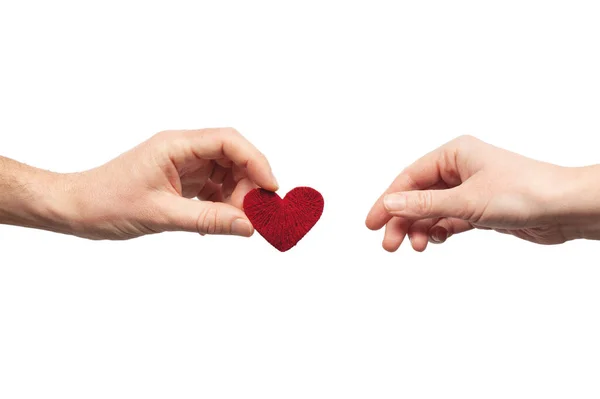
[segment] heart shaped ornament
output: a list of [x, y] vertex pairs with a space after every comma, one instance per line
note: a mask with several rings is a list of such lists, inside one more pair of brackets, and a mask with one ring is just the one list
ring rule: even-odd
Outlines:
[[296, 187], [285, 195], [283, 199], [276, 193], [262, 189], [254, 189], [245, 196], [243, 204], [244, 211], [254, 227], [268, 242], [281, 252], [285, 252], [295, 246], [308, 232], [314, 226], [321, 216], [324, 208], [324, 199], [319, 192], [309, 187]]

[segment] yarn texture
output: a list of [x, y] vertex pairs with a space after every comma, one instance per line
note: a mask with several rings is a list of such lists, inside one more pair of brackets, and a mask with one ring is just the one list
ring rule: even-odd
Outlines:
[[324, 206], [324, 199], [319, 192], [309, 187], [296, 187], [285, 195], [283, 199], [276, 193], [259, 188], [251, 191], [245, 196], [243, 204], [244, 211], [256, 230], [272, 245], [281, 252], [285, 252], [293, 247], [302, 239], [321, 217]]

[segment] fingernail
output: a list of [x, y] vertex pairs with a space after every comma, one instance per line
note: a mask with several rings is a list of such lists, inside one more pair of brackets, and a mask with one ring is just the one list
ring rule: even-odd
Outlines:
[[389, 194], [384, 197], [384, 204], [385, 208], [389, 211], [403, 211], [406, 207], [406, 197], [402, 194]]
[[431, 240], [436, 243], [441, 243], [445, 242], [448, 237], [448, 233], [446, 229], [439, 227], [434, 229], [431, 232]]
[[248, 237], [252, 235], [252, 231], [253, 229], [251, 224], [246, 220], [240, 218], [233, 220], [231, 227], [231, 233], [234, 235]]

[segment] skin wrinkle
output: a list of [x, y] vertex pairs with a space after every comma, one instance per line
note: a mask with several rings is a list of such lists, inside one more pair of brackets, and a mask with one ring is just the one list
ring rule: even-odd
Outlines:
[[197, 227], [198, 233], [203, 234], [210, 234], [210, 228], [207, 222], [211, 211], [210, 208], [203, 208], [201, 212], [198, 215], [197, 223]]
[[443, 164], [438, 166], [440, 175], [443, 181], [447, 184], [448, 188], [454, 187], [459, 185], [462, 181], [460, 176], [456, 172], [456, 156], [457, 150], [450, 150], [442, 152]]

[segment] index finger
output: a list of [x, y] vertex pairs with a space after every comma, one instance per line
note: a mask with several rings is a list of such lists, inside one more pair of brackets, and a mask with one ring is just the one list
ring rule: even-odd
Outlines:
[[442, 181], [443, 181], [440, 170], [440, 163], [452, 148], [447, 144], [422, 157], [409, 166], [400, 173], [384, 193], [380, 196], [371, 209], [366, 220], [366, 226], [372, 230], [377, 230], [383, 227], [392, 217], [385, 208], [383, 200], [386, 195], [391, 193], [427, 189]]
[[210, 128], [212, 129], [190, 130], [183, 132], [189, 140], [192, 150], [197, 157], [203, 159], [210, 159], [214, 160], [224, 158], [231, 160], [234, 164], [241, 168], [245, 169], [250, 180], [260, 187], [272, 191], [276, 191], [279, 187], [267, 158], [252, 144], [238, 132], [232, 128]]

